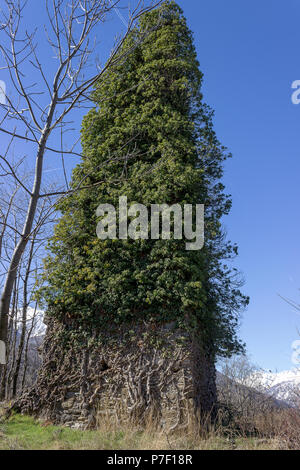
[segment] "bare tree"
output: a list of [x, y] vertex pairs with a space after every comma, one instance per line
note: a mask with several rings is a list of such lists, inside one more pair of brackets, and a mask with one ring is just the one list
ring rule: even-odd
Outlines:
[[256, 366], [245, 356], [233, 356], [232, 358], [223, 360], [221, 364], [221, 370], [218, 376], [218, 396], [220, 407], [221, 417], [226, 418], [228, 424], [235, 426], [244, 432], [251, 432], [255, 431], [255, 424], [258, 417], [269, 417], [273, 411], [276, 412], [280, 409], [281, 404], [271, 393], [271, 388], [272, 382], [263, 369]]
[[[31, 339], [31, 335], [33, 331], [34, 323], [36, 316], [36, 304], [31, 318], [28, 314], [29, 308], [32, 301], [32, 294], [34, 294], [34, 290], [30, 284], [35, 281], [37, 272], [41, 264], [38, 259], [38, 254], [43, 246], [45, 238], [40, 239], [43, 226], [40, 226], [39, 220], [43, 217], [47, 204], [46, 200], [43, 200], [43, 204], [40, 210], [38, 223], [37, 225], [41, 227], [39, 231], [35, 231], [30, 241], [28, 248], [28, 254], [23, 264], [25, 268], [20, 269], [20, 273], [22, 293], [22, 302], [20, 307], [17, 311], [17, 322], [16, 329], [19, 333], [19, 336], [15, 360], [12, 368], [11, 383], [11, 397], [16, 397], [18, 383], [22, 362], [23, 359], [23, 367], [26, 368], [28, 356], [24, 352], [27, 344]], [[32, 265], [36, 263], [35, 267]], [[20, 323], [20, 330], [18, 327]]]
[[[117, 39], [105, 66], [98, 66], [93, 55], [97, 44], [93, 39], [101, 31], [101, 27], [118, 7], [122, 7], [122, 0], [44, 0], [46, 23], [44, 27], [49, 53], [39, 55], [39, 45], [42, 36], [37, 37], [38, 30], [29, 33], [25, 26], [23, 15], [29, 2], [18, 0], [3, 0], [6, 9], [2, 10], [0, 48], [5, 64], [2, 69], [8, 76], [13, 92], [11, 96], [6, 91], [6, 103], [0, 105], [3, 114], [0, 118], [0, 132], [7, 141], [6, 151], [0, 151], [1, 166], [4, 175], [11, 177], [27, 197], [26, 205], [22, 207], [23, 225], [20, 231], [15, 229], [15, 246], [7, 269], [0, 302], [0, 347], [6, 346], [10, 305], [19, 267], [27, 245], [38, 229], [36, 213], [42, 199], [70, 194], [65, 170], [65, 187], [58, 191], [45, 193], [42, 186], [45, 174], [45, 157], [52, 155], [61, 156], [63, 163], [66, 156], [82, 157], [78, 147], [80, 139], [76, 136], [68, 148], [64, 148], [61, 136], [72, 129], [69, 114], [76, 109], [93, 105], [90, 98], [94, 83], [107, 79], [108, 72], [117, 65], [121, 64], [144, 37], [140, 37], [131, 48], [122, 48], [128, 35], [132, 31], [141, 15], [158, 5], [160, 1], [144, 5], [138, 0], [132, 12], [127, 8], [128, 18], [125, 32]], [[34, 158], [34, 180], [23, 181], [19, 176], [18, 169], [24, 159], [14, 164], [10, 158], [15, 141], [30, 145], [30, 159]], [[27, 80], [30, 65], [34, 79]], [[86, 174], [80, 184], [75, 190], [81, 189], [86, 179]], [[2, 223], [2, 232], [7, 225], [5, 214]], [[108, 155], [108, 159], [119, 158]]]
[[300, 311], [300, 304], [293, 300], [282, 296], [280, 294], [281, 299], [282, 299], [295, 309], [296, 311]]
[[[41, 313], [36, 310], [36, 303], [34, 299], [35, 286], [38, 273], [42, 266], [42, 262], [46, 242], [52, 231], [54, 219], [48, 216], [52, 202], [51, 198], [43, 198], [36, 211], [34, 223], [37, 228], [33, 233], [24, 251], [18, 267], [12, 293], [12, 298], [8, 318], [8, 344], [6, 350], [6, 363], [0, 374], [0, 398], [10, 398], [16, 395], [17, 391], [21, 391], [24, 383], [28, 382], [27, 371], [33, 372], [29, 366], [27, 369], [27, 358], [32, 359], [32, 335], [36, 333], [35, 328], [37, 317]], [[2, 275], [0, 279], [0, 286], [3, 287], [3, 278], [9, 266], [11, 257], [16, 245], [19, 234], [22, 228], [25, 211], [28, 204], [29, 196], [25, 200], [20, 187], [15, 181], [15, 185], [6, 185], [4, 191], [0, 189], [0, 212], [6, 223], [2, 225], [1, 240], [2, 244], [1, 267]], [[23, 175], [21, 180], [26, 181], [30, 175]], [[9, 189], [13, 197], [6, 194]]]

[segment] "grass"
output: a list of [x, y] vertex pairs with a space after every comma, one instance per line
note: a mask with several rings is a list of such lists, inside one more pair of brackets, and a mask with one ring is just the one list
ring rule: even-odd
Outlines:
[[32, 449], [36, 450], [53, 449], [70, 449], [74, 448], [78, 445], [82, 448], [84, 448], [84, 440], [86, 439], [93, 438], [93, 433], [89, 431], [82, 431], [59, 427], [51, 425], [44, 425], [37, 422], [32, 417], [16, 415], [0, 425], [0, 450], [9, 449]]
[[229, 450], [233, 449], [240, 450], [266, 450], [277, 449], [276, 441], [251, 438], [238, 438], [234, 440], [212, 434], [208, 439], [202, 440], [194, 435], [184, 434], [176, 436], [168, 436], [162, 432], [140, 431], [136, 429], [126, 430], [119, 429], [115, 430], [108, 429], [106, 425], [101, 429], [94, 431], [85, 431], [55, 426], [50, 424], [37, 422], [31, 417], [20, 415], [15, 415], [0, 424], [0, 450], [149, 450], [220, 450]]

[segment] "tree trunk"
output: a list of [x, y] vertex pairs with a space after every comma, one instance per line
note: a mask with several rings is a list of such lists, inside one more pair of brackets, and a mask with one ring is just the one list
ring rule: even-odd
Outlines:
[[17, 387], [18, 381], [21, 365], [24, 348], [27, 328], [27, 320], [28, 298], [28, 282], [31, 269], [31, 265], [33, 256], [35, 237], [35, 235], [31, 243], [28, 263], [27, 265], [25, 277], [23, 287], [23, 295], [22, 318], [22, 324], [21, 333], [18, 350], [16, 362], [12, 382], [12, 397], [15, 397], [17, 392]]
[[192, 343], [192, 349], [191, 353], [192, 357], [192, 362], [191, 366], [192, 372], [193, 394], [195, 413], [196, 417], [201, 427], [205, 423], [207, 424], [214, 421], [216, 414], [217, 397], [216, 378], [215, 357], [212, 346], [206, 346], [199, 336], [194, 336]]
[[50, 129], [57, 100], [57, 92], [56, 92], [49, 111], [47, 122], [43, 131], [39, 142], [39, 146], [36, 158], [35, 175], [33, 186], [22, 234], [15, 248], [10, 264], [2, 293], [0, 303], [0, 342], [6, 346], [8, 329], [8, 318], [11, 299], [13, 288], [17, 275], [17, 271], [28, 242], [32, 230], [41, 188], [44, 155], [47, 141], [50, 133]]

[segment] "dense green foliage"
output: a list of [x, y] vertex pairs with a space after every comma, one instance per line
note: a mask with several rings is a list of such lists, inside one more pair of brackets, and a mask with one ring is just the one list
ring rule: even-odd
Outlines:
[[[82, 180], [88, 188], [77, 192], [60, 202], [59, 210], [63, 213], [50, 244], [51, 253], [46, 261], [45, 274], [48, 283], [42, 294], [47, 306], [48, 314], [65, 323], [74, 322], [87, 331], [90, 327], [103, 327], [146, 320], [156, 325], [175, 321], [178, 326], [189, 328], [195, 326], [216, 345], [216, 353], [224, 355], [241, 349], [236, 334], [239, 310], [247, 303], [247, 299], [239, 292], [235, 273], [225, 263], [236, 253], [236, 247], [224, 241], [220, 220], [230, 209], [231, 201], [225, 194], [221, 183], [222, 165], [228, 155], [217, 139], [212, 126], [212, 112], [202, 101], [201, 87], [202, 79], [191, 34], [180, 9], [174, 2], [167, 1], [159, 8], [144, 16], [124, 47], [129, 48], [138, 45], [126, 60], [107, 75], [95, 88], [93, 97], [95, 106], [84, 119], [82, 129], [83, 159], [73, 172], [72, 188], [76, 189]], [[204, 249], [197, 251], [186, 251], [185, 240], [99, 240], [96, 235], [96, 210], [99, 204], [109, 203], [117, 207], [121, 195], [126, 195], [129, 203], [136, 202], [144, 204], [206, 204], [205, 232], [206, 240]]]

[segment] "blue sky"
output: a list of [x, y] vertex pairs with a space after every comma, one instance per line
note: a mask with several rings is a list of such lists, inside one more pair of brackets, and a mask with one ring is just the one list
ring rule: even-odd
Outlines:
[[300, 190], [299, 178], [300, 174], [300, 107], [291, 103], [291, 83], [300, 78], [300, 59], [297, 49], [300, 39], [299, 17], [300, 13], [300, 0], [253, 0], [247, 3], [236, 0], [215, 0], [203, 1], [179, 0], [179, 4], [183, 9], [194, 35], [201, 68], [204, 73], [204, 98], [215, 111], [215, 129], [220, 140], [233, 154], [233, 158], [225, 166], [225, 185], [233, 200], [233, 208], [230, 216], [224, 220], [229, 238], [238, 243], [241, 252], [236, 263], [244, 274], [245, 282], [244, 290], [251, 298], [250, 306], [243, 316], [241, 328], [241, 335], [253, 360], [264, 368], [281, 370], [293, 367], [291, 360], [291, 343], [298, 339], [297, 326], [300, 330], [300, 316], [281, 299], [278, 294], [299, 300], [300, 276], [300, 225], [299, 212]]
[[[300, 59], [297, 49], [300, 39], [299, 17], [300, 13], [300, 0], [253, 0], [249, 2], [238, 0], [178, 0], [187, 18], [189, 27], [193, 31], [201, 69], [204, 73], [204, 99], [215, 111], [215, 128], [220, 141], [232, 152], [234, 158], [226, 163], [224, 179], [228, 193], [232, 194], [233, 204], [232, 212], [224, 221], [229, 238], [240, 246], [240, 254], [235, 264], [243, 272], [245, 280], [244, 292], [251, 297], [250, 306], [243, 316], [240, 333], [253, 360], [262, 367], [273, 371], [293, 368], [291, 344], [298, 339], [297, 326], [300, 330], [300, 316], [280, 298], [278, 294], [300, 301], [300, 275], [299, 254], [300, 226], [299, 215], [300, 187], [299, 183], [300, 167], [299, 143], [300, 137], [300, 106], [291, 104], [292, 81], [300, 79]], [[104, 33], [100, 38], [100, 57], [106, 58], [111, 43], [110, 32], [123, 29], [120, 19], [116, 16], [105, 26]], [[41, 1], [29, 0], [30, 5], [35, 5], [27, 18], [29, 24], [42, 26], [43, 10]], [[60, 168], [60, 159], [50, 161], [49, 168]], [[47, 56], [45, 46], [41, 40], [39, 47], [42, 58]], [[0, 79], [5, 80], [9, 92], [9, 80], [2, 74]], [[77, 113], [76, 120], [80, 124], [81, 113]], [[52, 65], [49, 61], [46, 66], [50, 72]], [[56, 170], [58, 179], [62, 170]]]

